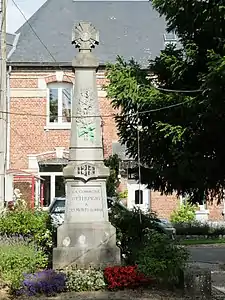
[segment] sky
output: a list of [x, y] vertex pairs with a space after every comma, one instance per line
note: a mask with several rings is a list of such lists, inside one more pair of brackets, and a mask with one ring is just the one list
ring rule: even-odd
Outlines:
[[[25, 23], [25, 19], [13, 3], [12, 0], [8, 0], [7, 9], [7, 32], [10, 33], [14, 33], [19, 27]], [[27, 18], [31, 17], [33, 14], [46, 0], [14, 0], [16, 3], [20, 8], [26, 17]]]

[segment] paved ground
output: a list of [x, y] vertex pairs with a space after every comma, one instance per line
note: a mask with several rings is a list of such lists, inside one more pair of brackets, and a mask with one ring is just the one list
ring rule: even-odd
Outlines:
[[225, 291], [225, 272], [223, 271], [224, 272], [216, 271], [212, 271], [211, 273], [212, 281], [212, 285], [218, 287], [223, 290], [224, 293]]
[[190, 250], [191, 255], [190, 260], [192, 261], [205, 263], [214, 264], [224, 264], [225, 266], [225, 245], [221, 245], [215, 246], [217, 245], [210, 245], [202, 246], [198, 245], [200, 246], [192, 246], [187, 248]]
[[200, 245], [196, 246], [189, 246], [188, 248], [191, 254], [190, 259], [190, 265], [193, 265], [211, 270], [212, 285], [213, 289], [214, 297], [211, 299], [225, 299], [225, 245]]
[[[98, 292], [76, 293], [68, 293], [56, 296], [55, 298], [49, 297], [50, 298], [38, 296], [40, 297], [30, 297], [29, 300], [192, 300], [194, 299], [192, 298], [194, 297], [190, 298], [180, 295], [181, 296], [176, 296], [172, 294], [168, 293], [156, 292], [151, 292], [143, 291], [142, 293], [138, 293], [134, 291], [122, 291], [124, 292], [118, 291], [120, 292]], [[216, 300], [224, 300], [224, 296], [223, 294], [221, 299], [221, 295], [215, 292], [213, 292], [212, 297], [209, 299]], [[200, 297], [202, 298], [195, 298], [194, 300], [198, 300], [197, 299], [201, 300], [204, 298]], [[17, 299], [20, 300], [28, 300], [27, 298], [20, 298], [22, 299]]]

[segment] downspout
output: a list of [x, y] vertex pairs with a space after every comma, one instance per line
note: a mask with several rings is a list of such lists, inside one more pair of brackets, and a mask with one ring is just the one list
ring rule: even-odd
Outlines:
[[10, 65], [7, 72], [7, 125], [6, 142], [7, 146], [6, 151], [6, 161], [5, 166], [6, 164], [6, 169], [7, 171], [10, 167], [10, 77], [12, 69], [12, 68]]
[[[10, 166], [10, 118], [10, 76], [12, 69], [12, 68], [9, 64], [6, 76], [6, 127], [6, 147], [5, 152], [6, 150], [5, 161], [5, 189], [5, 201], [9, 201], [13, 200], [13, 176], [7, 176], [7, 170], [9, 170]], [[8, 64], [10, 58], [16, 49], [20, 34], [16, 34], [16, 35], [13, 42], [13, 46], [11, 50], [9, 52], [7, 56], [7, 62]]]
[[[6, 98], [7, 96], [7, 125], [6, 123], [7, 128], [6, 139], [7, 139], [6, 144], [6, 149], [5, 166], [5, 170], [8, 170], [10, 167], [10, 77], [12, 69], [12, 68], [9, 64], [7, 74], [7, 93]], [[7, 62], [9, 62], [9, 60], [15, 51], [19, 40], [20, 34], [19, 32], [18, 34], [16, 34], [14, 39], [12, 48], [9, 52], [7, 56]]]
[[4, 167], [5, 187], [5, 202], [8, 203], [13, 200], [13, 179], [12, 175], [7, 175], [10, 165], [10, 80], [11, 66], [9, 66], [6, 75], [6, 131], [5, 136], [6, 140], [5, 147], [5, 151], [6, 155], [5, 156]]
[[[7, 73], [7, 83], [6, 81], [7, 87], [7, 96], [6, 94], [7, 100], [7, 108], [6, 106], [7, 112], [7, 121], [6, 125], [7, 127], [6, 140], [7, 138], [6, 145], [6, 151], [5, 166], [6, 166], [5, 170], [8, 170], [10, 167], [10, 77], [12, 69], [12, 66], [9, 65]], [[11, 56], [12, 56], [15, 51], [19, 40], [20, 34], [19, 32], [15, 37], [13, 43], [12, 49], [9, 52], [7, 56], [7, 61], [8, 63]]]

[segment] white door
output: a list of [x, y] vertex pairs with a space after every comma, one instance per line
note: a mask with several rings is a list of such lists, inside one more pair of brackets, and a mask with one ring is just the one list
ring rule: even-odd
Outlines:
[[[140, 185], [136, 183], [128, 183], [127, 188], [128, 186], [128, 198], [127, 205], [128, 209], [132, 209], [134, 207], [138, 207], [144, 211], [147, 211], [150, 207], [150, 191], [151, 190], [147, 189], [145, 185]], [[139, 189], [140, 187], [140, 191]]]

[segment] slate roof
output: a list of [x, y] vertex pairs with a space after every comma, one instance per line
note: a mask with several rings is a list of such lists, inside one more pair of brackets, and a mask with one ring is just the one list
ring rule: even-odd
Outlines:
[[[117, 55], [121, 55], [126, 59], [133, 57], [143, 66], [147, 66], [149, 58], [154, 58], [164, 47], [164, 35], [166, 31], [165, 21], [152, 7], [151, 2], [147, 1], [89, 1], [63, 0], [48, 0], [29, 20], [30, 26], [27, 22], [17, 31], [20, 35], [15, 52], [11, 55], [10, 62], [15, 64], [18, 63], [24, 65], [28, 63], [32, 64], [71, 65], [71, 62], [77, 51], [71, 43], [72, 31], [74, 24], [80, 21], [90, 21], [100, 32], [100, 43], [94, 51], [99, 58], [100, 64], [104, 65], [108, 62], [114, 62]], [[44, 44], [40, 43], [39, 37]], [[33, 29], [38, 36], [38, 37], [34, 34]]]
[[[7, 33], [6, 36], [6, 48], [7, 46], [6, 52], [7, 50], [7, 54], [8, 56], [11, 50], [12, 50], [14, 46], [14, 42], [16, 35]], [[1, 48], [1, 32], [0, 34], [0, 50]]]

